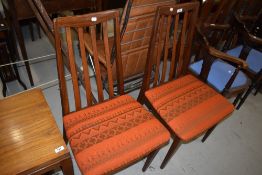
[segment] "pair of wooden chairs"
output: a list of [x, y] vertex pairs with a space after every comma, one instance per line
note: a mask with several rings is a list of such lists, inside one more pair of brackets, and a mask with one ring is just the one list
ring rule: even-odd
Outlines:
[[[143, 83], [138, 100], [142, 103], [146, 103], [153, 112], [154, 116], [139, 103], [128, 95], [124, 94], [123, 62], [121, 58], [119, 19], [117, 11], [107, 11], [79, 16], [59, 18], [54, 21], [54, 26], [57, 60], [64, 126], [64, 130], [68, 139], [78, 166], [83, 174], [109, 174], [118, 171], [142, 158], [148, 157], [142, 171], [146, 170], [160, 148], [169, 142], [170, 133], [174, 140], [161, 166], [163, 169], [181, 142], [188, 142], [208, 130], [204, 138], [204, 141], [217, 124], [232, 113], [234, 108], [224, 97], [195, 77], [186, 74], [190, 59], [190, 52], [194, 30], [194, 26], [196, 22], [199, 4], [194, 2], [184, 4], [175, 4], [158, 7], [151, 36], [149, 50], [146, 62]], [[99, 62], [98, 44], [96, 34], [96, 25], [102, 26], [103, 36], [102, 42], [104, 50], [107, 81], [109, 98], [105, 99], [103, 91], [101, 69]], [[90, 31], [90, 39], [96, 73], [94, 82], [90, 81], [84, 37], [86, 30]], [[111, 55], [108, 34], [108, 20], [114, 20], [114, 36], [115, 54]], [[63, 54], [66, 49], [69, 65], [69, 70], [72, 76], [72, 89], [64, 78], [65, 72]], [[113, 88], [114, 83], [111, 57], [115, 60], [118, 96], [115, 96]], [[79, 51], [72, 49], [73, 32], [77, 32], [79, 47]], [[66, 30], [66, 48], [61, 43], [61, 28]], [[83, 67], [83, 75], [80, 77], [76, 67], [80, 62]], [[81, 87], [78, 82], [83, 80], [83, 90], [85, 90], [85, 98], [81, 98]], [[172, 48], [171, 59], [168, 58], [170, 47]], [[154, 82], [150, 85], [151, 74], [153, 74]], [[73, 97], [67, 94], [71, 89], [73, 93]], [[94, 104], [94, 97], [98, 98], [98, 102]]]

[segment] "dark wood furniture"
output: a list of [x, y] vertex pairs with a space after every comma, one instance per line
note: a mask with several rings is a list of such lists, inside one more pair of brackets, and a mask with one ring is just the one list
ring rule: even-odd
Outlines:
[[34, 90], [30, 90], [14, 96], [8, 97], [0, 101], [0, 151], [1, 155], [0, 160], [0, 170], [1, 174], [43, 174], [51, 170], [61, 167], [65, 175], [73, 175], [73, 168], [69, 152], [53, 117], [42, 93], [40, 89], [36, 89]]
[[[68, 139], [76, 161], [83, 175], [84, 174], [110, 174], [119, 170], [147, 156], [148, 157], [142, 171], [147, 169], [153, 159], [160, 148], [168, 142], [170, 136], [167, 130], [153, 117], [151, 113], [129, 95], [124, 95], [120, 43], [119, 18], [119, 11], [103, 11], [105, 12], [91, 13], [86, 15], [69, 17], [59, 18], [54, 21], [54, 26], [56, 45], [57, 61], [61, 99], [65, 134]], [[104, 53], [106, 56], [106, 64], [109, 89], [109, 98], [106, 98], [103, 91], [97, 48], [96, 35], [96, 27], [102, 25]], [[109, 40], [107, 35], [108, 29], [108, 21], [114, 20], [114, 38], [112, 38], [115, 43], [115, 54], [116, 70], [118, 84], [117, 85], [120, 96], [114, 96], [113, 88], [112, 65], [110, 61], [110, 55]], [[91, 40], [94, 56], [94, 66], [96, 73], [95, 81], [91, 84], [89, 75], [88, 64], [86, 57], [87, 55], [84, 44], [84, 30], [90, 30]], [[73, 90], [71, 91], [74, 95], [73, 99], [74, 103], [69, 104], [68, 87], [64, 75], [65, 75], [62, 46], [68, 52], [69, 66], [72, 77]], [[80, 89], [76, 67], [76, 63], [77, 55], [80, 55], [81, 63], [83, 67], [83, 78], [86, 98], [80, 98]], [[66, 43], [62, 44], [60, 31], [63, 27], [66, 32]], [[73, 43], [77, 40], [79, 43], [79, 49], [73, 49]], [[78, 39], [72, 39], [72, 31], [77, 32]], [[93, 94], [98, 99], [96, 104], [92, 98]]]
[[[237, 14], [235, 14], [235, 21], [234, 25], [231, 30], [234, 31], [231, 33], [237, 33], [238, 37], [238, 41], [236, 45], [233, 47], [227, 48], [225, 52], [230, 55], [235, 57], [239, 57], [241, 61], [246, 61], [247, 64], [247, 68], [245, 69], [245, 73], [249, 76], [252, 81], [247, 91], [241, 99], [240, 103], [238, 104], [237, 108], [238, 110], [245, 101], [249, 94], [255, 89], [259, 90], [261, 86], [262, 78], [262, 38], [258, 38], [260, 37], [254, 35], [249, 31], [245, 25], [245, 23], [241, 20], [241, 16]], [[233, 38], [228, 38], [227, 42], [231, 43], [230, 39], [233, 40], [231, 39]], [[231, 44], [226, 44], [224, 45], [228, 46]]]
[[10, 65], [5, 65], [16, 61], [14, 51], [15, 53], [15, 49], [13, 47], [13, 40], [10, 29], [6, 21], [0, 15], [0, 67], [0, 78], [3, 84], [3, 90], [2, 88], [3, 94], [3, 96], [7, 96], [6, 95], [7, 86], [6, 83], [16, 80], [17, 80], [24, 89], [25, 91], [27, 88], [25, 84], [24, 84], [20, 78], [20, 76], [16, 64]]
[[218, 1], [214, 0], [206, 0], [202, 5], [198, 22], [198, 24], [203, 25], [205, 28], [204, 34], [205, 33], [209, 40], [211, 45], [216, 47], [217, 49], [221, 49], [228, 33], [233, 15], [234, 12], [240, 11], [241, 8], [243, 4], [243, 0], [222, 0]]
[[[175, 152], [181, 142], [188, 142], [205, 132], [207, 132], [202, 140], [203, 143], [218, 123], [230, 115], [234, 109], [233, 105], [222, 96], [210, 87], [192, 75], [187, 75], [190, 58], [190, 52], [199, 6], [198, 2], [179, 4], [175, 5], [159, 7], [157, 13], [146, 64], [146, 69], [142, 88], [139, 95], [139, 101], [146, 104], [153, 112], [158, 119], [163, 123], [170, 132], [173, 139], [173, 142], [165, 158], [162, 163], [160, 168], [164, 168]], [[152, 73], [154, 76], [154, 81], [150, 86], [150, 77]], [[170, 46], [172, 51], [168, 53]], [[161, 40], [165, 38], [163, 42]]]
[[[24, 41], [23, 35], [20, 26], [19, 21], [32, 18], [36, 16], [35, 15], [34, 13], [27, 2], [23, 0], [2, 0], [2, 2], [6, 17], [7, 17], [9, 22], [12, 26], [14, 35], [16, 35], [21, 51], [23, 60], [28, 60], [28, 58], [25, 46]], [[45, 0], [43, 1], [44, 7], [45, 7], [48, 14], [56, 13], [61, 11], [70, 10], [76, 10], [86, 8], [95, 8], [95, 10], [101, 10], [101, 6], [102, 2], [101, 0]], [[31, 85], [32, 87], [34, 84], [33, 79], [31, 73], [29, 62], [25, 62], [27, 71]]]
[[195, 61], [190, 65], [189, 69], [191, 73], [199, 77], [215, 89], [224, 96], [228, 98], [236, 97], [233, 103], [236, 107], [243, 94], [248, 88], [251, 82], [249, 78], [245, 73], [249, 65], [244, 61], [238, 58], [239, 55], [230, 55], [212, 47], [203, 31], [205, 31], [198, 25], [196, 34], [196, 38], [195, 42], [196, 42], [200, 45], [199, 52], [195, 56]]
[[103, 0], [102, 3], [102, 10], [105, 11], [103, 10], [115, 9], [120, 8], [124, 8], [125, 5], [127, 0], [120, 0], [122, 1], [117, 0], [111, 1], [113, 0]]
[[[150, 35], [151, 33], [156, 10], [158, 6], [171, 4], [177, 2], [174, 0], [161, 0], [163, 1], [155, 0], [127, 0], [126, 3], [121, 20], [121, 45], [123, 68], [123, 73], [125, 84], [125, 93], [141, 87], [142, 82], [142, 78], [144, 71], [146, 60], [147, 53], [149, 45]], [[98, 47], [98, 52], [100, 65], [104, 68], [101, 70], [105, 70], [105, 66], [106, 62], [102, 47]], [[85, 45], [91, 56], [94, 54], [90, 51], [91, 42], [90, 44], [90, 34], [86, 33], [85, 38], [86, 42]], [[115, 73], [116, 71], [116, 67], [114, 61], [115, 60], [111, 60], [113, 64], [113, 79], [116, 79]], [[104, 79], [104, 82], [106, 82], [106, 71], [102, 71], [102, 75]], [[110, 42], [110, 48], [114, 47], [112, 42]], [[97, 42], [102, 43], [98, 40]]]

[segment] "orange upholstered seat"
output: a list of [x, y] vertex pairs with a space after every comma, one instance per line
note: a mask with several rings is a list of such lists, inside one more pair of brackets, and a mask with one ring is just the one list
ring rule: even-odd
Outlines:
[[[173, 141], [160, 167], [163, 169], [172, 157], [182, 141], [188, 141], [205, 132], [202, 142], [204, 142], [219, 122], [230, 115], [234, 109], [233, 105], [222, 96], [203, 82], [191, 75], [187, 75], [189, 63], [191, 58], [190, 54], [198, 11], [199, 6], [199, 2], [191, 2], [159, 7], [157, 11], [156, 18], [150, 44], [147, 60], [147, 65], [144, 77], [143, 84], [138, 100], [145, 103], [153, 112], [162, 123], [167, 127], [171, 134]], [[150, 85], [150, 77], [154, 76], [154, 81]], [[161, 45], [162, 38], [165, 38], [164, 43]], [[170, 49], [170, 43], [172, 43], [172, 49]]]
[[[61, 97], [63, 116], [64, 130], [66, 134], [65, 140], [69, 140], [77, 164], [82, 174], [94, 175], [107, 174], [112, 174], [146, 157], [142, 171], [146, 171], [149, 166], [160, 149], [169, 141], [170, 135], [167, 129], [156, 119], [139, 103], [131, 97], [124, 94], [124, 86], [121, 56], [119, 18], [119, 11], [115, 10], [106, 11], [77, 16], [65, 17], [59, 18], [54, 21], [54, 25], [59, 81]], [[93, 64], [87, 61], [87, 54], [84, 44], [84, 33], [88, 27], [90, 34], [91, 48], [93, 55]], [[99, 61], [98, 47], [104, 47], [106, 79], [102, 81], [101, 71]], [[112, 64], [111, 61], [111, 56], [115, 58], [117, 90], [118, 94], [114, 93]], [[71, 74], [73, 87], [72, 91], [65, 79], [66, 70], [64, 69], [67, 62]], [[113, 20], [114, 32], [114, 37], [108, 39], [108, 22]], [[101, 27], [103, 34], [101, 40], [104, 42], [97, 42], [96, 27]], [[95, 73], [95, 81], [90, 81], [89, 70], [88, 66], [93, 66]], [[61, 40], [64, 35], [60, 32], [64, 28], [66, 32], [66, 43], [63, 48]], [[110, 40], [113, 40], [115, 50], [113, 55], [110, 56]], [[76, 40], [79, 44], [79, 50], [73, 48], [73, 44]], [[108, 96], [104, 93], [103, 87], [107, 87]], [[69, 92], [73, 92], [73, 101], [69, 96]], [[80, 81], [83, 86], [78, 85]], [[75, 31], [77, 34], [72, 35]], [[79, 36], [77, 38], [71, 36]], [[79, 55], [81, 60], [79, 62]]]
[[64, 116], [64, 125], [66, 132], [66, 134], [78, 165], [83, 174], [106, 174], [121, 167], [123, 167], [144, 157], [154, 150], [167, 143], [170, 137], [169, 133], [162, 124], [153, 117], [151, 113], [144, 109], [141, 104], [140, 104], [131, 97], [127, 95], [122, 95], [124, 96], [117, 97], [111, 100]]
[[172, 129], [179, 138], [184, 141], [188, 141], [193, 138], [204, 132], [208, 129], [212, 127], [229, 115], [234, 109], [233, 105], [207, 85], [191, 75], [188, 75], [181, 78], [160, 86], [147, 91], [145, 94], [146, 98], [150, 101], [151, 105], [156, 109], [158, 113]]

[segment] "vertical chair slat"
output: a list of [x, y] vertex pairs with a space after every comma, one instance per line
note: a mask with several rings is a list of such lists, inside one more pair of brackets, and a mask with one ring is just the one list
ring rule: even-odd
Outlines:
[[172, 54], [170, 66], [169, 80], [173, 79], [176, 68], [175, 62], [177, 50], [177, 43], [178, 39], [177, 41], [178, 26], [179, 18], [179, 14], [176, 14], [175, 17], [174, 31], [173, 38], [173, 43]]
[[101, 77], [100, 64], [99, 66], [98, 53], [96, 39], [96, 33], [95, 26], [90, 26], [90, 30], [92, 43], [93, 52], [94, 64], [96, 72], [96, 80], [97, 84], [98, 98], [99, 102], [105, 101], [104, 100], [103, 89]]
[[193, 11], [188, 11], [190, 12], [190, 16], [189, 17], [190, 21], [188, 21], [189, 28], [187, 34], [186, 48], [184, 57], [182, 58], [186, 61], [183, 62], [182, 74], [185, 75], [187, 73], [188, 67], [190, 63], [190, 56], [191, 56], [190, 54], [192, 45], [193, 37], [195, 32], [194, 28], [196, 27], [192, 25], [189, 24], [194, 23], [196, 23], [197, 18], [198, 20], [197, 14], [198, 16], [198, 7], [197, 9]]
[[108, 81], [109, 97], [112, 98], [114, 96], [113, 91], [113, 83], [112, 72], [112, 68], [110, 58], [109, 44], [108, 37], [108, 27], [107, 22], [103, 22], [103, 30], [102, 28], [103, 32], [104, 48], [106, 61], [106, 65], [108, 74], [107, 77]]
[[57, 62], [58, 76], [60, 81], [59, 82], [60, 91], [62, 106], [63, 115], [64, 115], [68, 114], [70, 110], [69, 107], [69, 103], [67, 91], [66, 81], [64, 75], [65, 77], [64, 68], [64, 64], [62, 56], [62, 52], [61, 39], [58, 27], [55, 24], [55, 42], [56, 48], [60, 48], [58, 49], [56, 49]]
[[[157, 43], [157, 52], [155, 60], [156, 62], [156, 66], [154, 67], [156, 67], [154, 79], [153, 84], [154, 88], [157, 85], [158, 81], [159, 72], [159, 68], [161, 56], [161, 51], [162, 49], [161, 44], [163, 33], [163, 31], [161, 27], [159, 31], [157, 31], [158, 40]], [[162, 26], [164, 21], [164, 17], [162, 15], [160, 18], [159, 25]]]
[[89, 73], [88, 69], [86, 52], [84, 44], [84, 40], [83, 37], [84, 39], [83, 29], [84, 28], [80, 27], [78, 29], [78, 36], [79, 40], [80, 52], [82, 62], [84, 78], [84, 82], [86, 93], [87, 104], [90, 106], [92, 105], [92, 95], [90, 82]]
[[74, 52], [72, 44], [72, 40], [71, 29], [70, 27], [66, 27], [66, 38], [67, 42], [68, 54], [70, 65], [70, 70], [72, 78], [73, 86], [74, 90], [75, 106], [76, 110], [80, 110], [81, 108], [81, 104], [80, 93], [79, 89], [77, 73], [75, 61], [74, 54]]
[[167, 63], [168, 52], [169, 46], [169, 42], [170, 38], [169, 35], [171, 23], [171, 16], [172, 15], [168, 16], [167, 22], [167, 26], [165, 36], [166, 34], [165, 38], [164, 49], [164, 56], [163, 65], [161, 79], [160, 83], [163, 83], [165, 80], [166, 73]]
[[185, 46], [186, 34], [186, 30], [188, 18], [188, 11], [186, 11], [184, 15], [184, 19], [183, 20], [184, 22], [182, 28], [181, 35], [181, 39], [180, 48], [178, 62], [179, 62], [177, 70], [177, 75], [178, 77], [182, 74], [181, 73], [183, 66], [183, 62], [184, 50]]
[[120, 30], [119, 21], [119, 17], [116, 17], [114, 21], [114, 26], [115, 30], [114, 31], [115, 38], [116, 52], [117, 53], [116, 56], [117, 57], [116, 60], [116, 64], [117, 70], [116, 68], [117, 74], [118, 90], [120, 95], [123, 95], [124, 93], [124, 86], [123, 71], [121, 55], [120, 40]]

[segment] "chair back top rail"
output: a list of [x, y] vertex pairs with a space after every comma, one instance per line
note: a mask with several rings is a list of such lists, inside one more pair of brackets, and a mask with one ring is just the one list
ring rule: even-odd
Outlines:
[[[63, 112], [64, 115], [70, 113], [68, 90], [65, 79], [64, 74], [65, 73], [63, 60], [62, 57], [62, 49], [63, 45], [67, 51], [69, 60], [69, 67], [72, 77], [73, 90], [75, 105], [75, 110], [80, 110], [83, 106], [80, 95], [80, 91], [78, 81], [78, 75], [76, 59], [77, 59], [77, 49], [74, 49], [73, 42], [76, 42], [74, 37], [72, 37], [74, 31], [77, 33], [77, 41], [79, 44], [79, 54], [81, 58], [81, 62], [83, 69], [83, 77], [85, 88], [86, 94], [86, 98], [87, 106], [93, 105], [92, 96], [92, 89], [89, 74], [88, 64], [87, 59], [87, 55], [84, 44], [84, 31], [89, 30], [91, 37], [92, 48], [93, 52], [94, 64], [96, 75], [95, 74], [96, 82], [96, 88], [98, 95], [98, 102], [102, 102], [106, 99], [103, 94], [103, 87], [100, 68], [98, 58], [97, 44], [96, 40], [97, 36], [96, 31], [96, 25], [102, 25], [104, 50], [106, 58], [108, 84], [109, 88], [109, 98], [113, 98], [114, 94], [113, 93], [112, 65], [110, 61], [110, 55], [108, 35], [107, 34], [108, 30], [107, 21], [114, 19], [115, 36], [116, 53], [115, 57], [117, 69], [117, 77], [119, 94], [123, 94], [123, 88], [122, 65], [120, 59], [120, 40], [119, 17], [119, 12], [115, 10], [110, 10], [110, 11], [91, 13], [86, 15], [74, 16], [58, 18], [54, 20], [54, 26], [56, 47], [58, 71], [60, 83], [60, 88]], [[66, 45], [64, 46], [62, 42], [61, 33], [60, 33], [63, 28], [66, 34]]]

